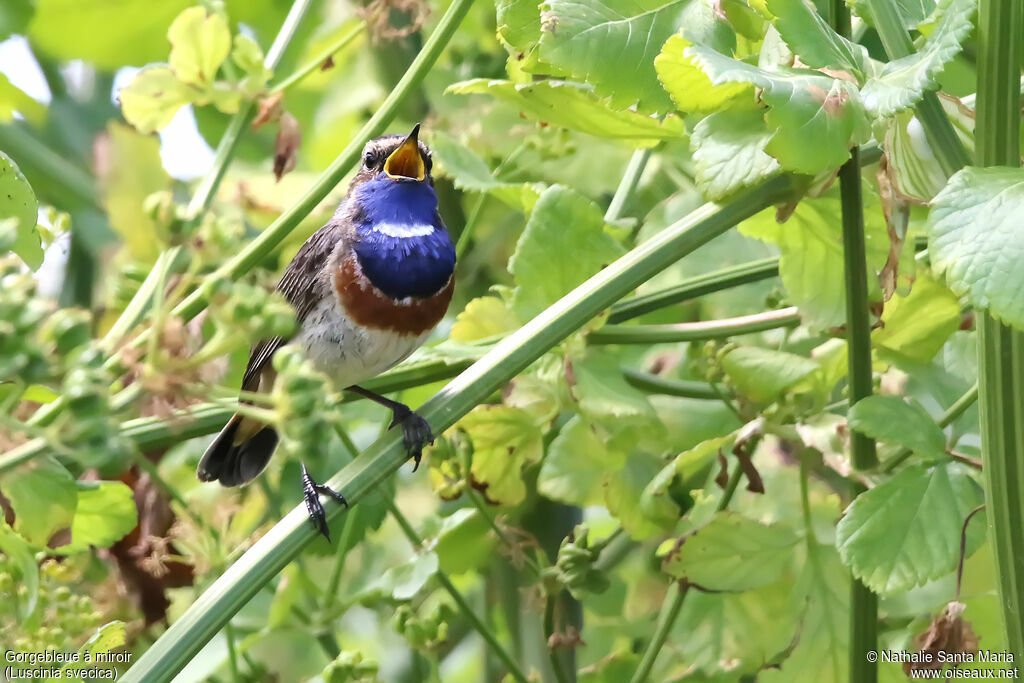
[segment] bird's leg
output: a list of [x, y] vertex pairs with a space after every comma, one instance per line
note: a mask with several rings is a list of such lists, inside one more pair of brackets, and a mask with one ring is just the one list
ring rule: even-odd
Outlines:
[[418, 469], [422, 456], [423, 447], [434, 442], [434, 436], [427, 421], [406, 405], [392, 400], [361, 387], [354, 385], [346, 389], [364, 397], [390, 409], [393, 414], [393, 419], [389, 427], [401, 426], [404, 444], [408, 454], [414, 461], [414, 472]]
[[309, 474], [304, 463], [302, 463], [302, 484], [304, 500], [309, 517], [316, 529], [330, 542], [329, 530], [323, 506], [319, 499], [320, 494], [326, 495], [348, 508], [348, 504], [344, 497], [338, 492], [326, 485], [317, 483]]

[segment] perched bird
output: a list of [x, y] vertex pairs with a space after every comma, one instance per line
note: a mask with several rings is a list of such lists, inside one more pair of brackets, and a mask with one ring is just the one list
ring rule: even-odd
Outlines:
[[[434, 440], [428, 423], [407, 406], [357, 386], [402, 361], [423, 344], [449, 307], [454, 285], [455, 250], [438, 211], [431, 173], [431, 152], [418, 138], [419, 124], [407, 136], [387, 135], [370, 141], [364, 148], [361, 165], [333, 218], [305, 242], [287, 268], [277, 288], [295, 309], [299, 329], [291, 339], [276, 338], [260, 341], [251, 350], [241, 390], [269, 393], [276, 375], [271, 360], [274, 353], [285, 344], [296, 345], [335, 385], [389, 407], [393, 414], [392, 426], [401, 426], [406, 449], [418, 467], [423, 447]], [[279, 440], [274, 427], [236, 413], [208, 448], [198, 465], [197, 476], [201, 481], [218, 481], [225, 486], [241, 486], [256, 477], [266, 466]], [[311, 521], [329, 539], [320, 493], [348, 506], [341, 494], [314, 481], [302, 465], [303, 494]]]

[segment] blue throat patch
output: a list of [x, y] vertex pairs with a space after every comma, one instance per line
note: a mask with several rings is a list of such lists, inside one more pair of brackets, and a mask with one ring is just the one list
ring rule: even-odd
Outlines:
[[[433, 188], [425, 182], [398, 182], [382, 174], [358, 187], [354, 197], [362, 209], [363, 220], [356, 226], [358, 238], [354, 250], [363, 272], [372, 284], [392, 299], [411, 297], [425, 298], [435, 294], [444, 287], [454, 270], [455, 250], [437, 210], [437, 199]], [[428, 225], [435, 228], [423, 235]]]

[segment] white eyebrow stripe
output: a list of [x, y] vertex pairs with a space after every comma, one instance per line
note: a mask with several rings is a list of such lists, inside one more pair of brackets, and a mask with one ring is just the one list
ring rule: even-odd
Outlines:
[[435, 228], [432, 224], [403, 224], [381, 223], [374, 226], [374, 229], [386, 235], [399, 238], [421, 236], [429, 235], [434, 232]]

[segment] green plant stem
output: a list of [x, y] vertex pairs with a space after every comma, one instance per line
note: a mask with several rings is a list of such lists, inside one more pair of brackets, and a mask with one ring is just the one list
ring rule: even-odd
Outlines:
[[[660, 610], [655, 631], [650, 642], [645, 650], [640, 663], [630, 680], [630, 683], [642, 683], [647, 680], [658, 656], [666, 641], [669, 633], [675, 622], [684, 603], [688, 590], [688, 586], [678, 581], [673, 583]], [[718, 512], [724, 511], [728, 506], [737, 488], [742, 475], [742, 467], [737, 463], [730, 475], [717, 508]]]
[[771, 278], [778, 275], [779, 258], [773, 257], [722, 269], [691, 278], [670, 288], [618, 302], [611, 309], [608, 322], [612, 324], [624, 322], [652, 311], [726, 289]]
[[475, 202], [467, 218], [462, 231], [459, 235], [456, 245], [456, 261], [460, 260], [470, 244], [484, 206], [488, 197], [487, 192], [480, 192], [476, 198]]
[[[428, 421], [435, 433], [441, 433], [503, 385], [614, 302], [657, 273], [765, 207], [792, 197], [797, 185], [783, 175], [744, 192], [726, 205], [706, 204], [647, 240], [560, 299], [493, 347], [484, 357], [462, 373], [416, 411]], [[226, 570], [180, 618], [138, 659], [123, 681], [166, 681], [171, 679], [224, 624], [316, 536], [303, 506], [297, 506], [264, 535], [234, 564]], [[406, 462], [407, 456], [398, 431], [392, 429], [326, 483], [355, 504]], [[449, 11], [465, 11], [469, 3], [456, 0]], [[328, 517], [343, 513], [339, 506], [328, 506]]]
[[[923, 128], [932, 150], [945, 174], [949, 176], [970, 162], [968, 154], [952, 126], [935, 92], [925, 92], [915, 109], [915, 113]], [[913, 54], [915, 50], [909, 34], [904, 28], [894, 0], [867, 0], [868, 8], [874, 19], [874, 24], [889, 59], [894, 60]]]
[[[839, 175], [841, 201], [848, 360], [848, 399], [851, 406], [873, 393], [870, 309], [868, 299], [868, 282], [859, 149], [853, 146], [850, 159], [840, 168]], [[878, 679], [877, 664], [867, 660], [866, 653], [877, 649], [878, 610], [876, 595], [855, 577], [851, 577], [850, 645], [848, 662], [850, 681], [873, 683]], [[850, 438], [851, 460], [854, 471], [859, 473], [877, 466], [875, 441], [862, 433], [852, 432]], [[851, 18], [844, 0], [833, 0], [832, 6], [836, 32], [849, 38]], [[880, 18], [876, 14], [876, 26], [879, 21], [891, 22], [878, 32], [897, 30], [906, 38], [901, 24], [891, 24], [892, 16]], [[896, 8], [886, 0], [868, 0], [873, 10], [881, 3], [894, 12]], [[855, 482], [855, 495], [865, 490], [863, 484]], [[952, 129], [940, 106], [939, 111], [950, 133]], [[806, 475], [801, 483], [806, 491]], [[937, 98], [931, 93], [937, 107]]]
[[644, 148], [635, 151], [629, 161], [626, 170], [614, 195], [605, 213], [604, 220], [609, 223], [617, 221], [625, 216], [624, 210], [628, 201], [638, 184], [652, 153], [653, 148]]
[[721, 398], [724, 392], [729, 391], [724, 387], [720, 387], [719, 391], [710, 383], [702, 381], [673, 379], [631, 369], [624, 369], [623, 371], [626, 381], [631, 385], [641, 390], [649, 393], [698, 399], [717, 400]]
[[[984, 311], [979, 311], [976, 319], [979, 341], [980, 418], [986, 492], [986, 514], [995, 553], [999, 596], [1007, 647], [1018, 663], [1024, 656], [1024, 527], [1020, 517], [1024, 504], [1024, 340], [1024, 334], [1001, 323]], [[1020, 167], [1020, 137], [1019, 81], [1024, 21], [1024, 5], [1018, 0], [980, 0], [977, 28], [979, 52], [976, 121], [976, 151], [978, 165]]]
[[592, 344], [630, 344], [635, 343], [646, 344], [700, 341], [725, 338], [785, 327], [794, 327], [800, 324], [800, 314], [794, 306], [782, 309], [725, 319], [674, 324], [652, 325], [607, 325], [588, 334], [587, 341]]
[[231, 674], [231, 680], [235, 683], [241, 680], [239, 672], [234, 630], [229, 620], [225, 625], [224, 630], [228, 648], [228, 655], [229, 667]]
[[[979, 384], [975, 383], [949, 407], [936, 422], [942, 428], [947, 427], [962, 415], [979, 399]], [[903, 448], [880, 465], [879, 470], [886, 473], [891, 472], [912, 454], [911, 449]]]
[[321, 68], [327, 59], [346, 47], [365, 31], [365, 23], [360, 22], [349, 31], [343, 34], [303, 66], [275, 85], [270, 88], [270, 94], [275, 94], [286, 90], [290, 87], [303, 79], [311, 73]]
[[[546, 597], [545, 604], [545, 610], [543, 622], [544, 633], [550, 643], [550, 638], [555, 632], [555, 616], [557, 608], [558, 597], [557, 594], [550, 594]], [[564, 668], [563, 663], [556, 650], [548, 645], [546, 648], [548, 655], [548, 659], [555, 678], [558, 683], [569, 683], [569, 678]]]

